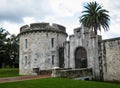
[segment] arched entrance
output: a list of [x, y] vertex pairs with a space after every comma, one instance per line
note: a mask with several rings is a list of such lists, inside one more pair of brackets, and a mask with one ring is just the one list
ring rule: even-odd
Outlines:
[[87, 68], [87, 52], [86, 52], [85, 48], [81, 47], [78, 47], [75, 51], [75, 68]]

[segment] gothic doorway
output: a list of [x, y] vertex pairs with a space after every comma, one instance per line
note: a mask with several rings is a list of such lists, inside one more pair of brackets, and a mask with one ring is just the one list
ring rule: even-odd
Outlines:
[[86, 52], [85, 48], [81, 47], [78, 47], [75, 51], [75, 68], [87, 68], [87, 52]]

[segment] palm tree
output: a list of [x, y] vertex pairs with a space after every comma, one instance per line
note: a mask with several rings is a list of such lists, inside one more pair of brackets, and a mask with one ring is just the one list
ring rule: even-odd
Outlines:
[[96, 36], [97, 34], [97, 30], [101, 31], [101, 27], [102, 29], [103, 27], [104, 31], [108, 31], [109, 27], [109, 23], [110, 21], [109, 17], [111, 17], [107, 14], [108, 12], [108, 11], [104, 9], [101, 8], [103, 7], [96, 2], [91, 2], [86, 4], [88, 5], [86, 6], [84, 6], [86, 10], [82, 11], [83, 15], [81, 16], [79, 22], [80, 20], [80, 22], [83, 26], [93, 30], [95, 33]]

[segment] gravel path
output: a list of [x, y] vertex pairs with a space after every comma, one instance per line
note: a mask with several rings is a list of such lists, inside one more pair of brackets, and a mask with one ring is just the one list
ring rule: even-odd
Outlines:
[[0, 83], [11, 82], [21, 81], [26, 80], [36, 79], [45, 78], [51, 77], [51, 75], [35, 75], [33, 76], [25, 76], [13, 77], [1, 78], [0, 79]]

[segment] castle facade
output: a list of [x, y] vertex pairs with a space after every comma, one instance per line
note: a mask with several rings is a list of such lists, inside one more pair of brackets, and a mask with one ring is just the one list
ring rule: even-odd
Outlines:
[[107, 81], [112, 81], [112, 80], [116, 81], [120, 81], [120, 38], [116, 38], [112, 39], [102, 40], [102, 37], [98, 35], [95, 35], [94, 32], [88, 29], [83, 27], [79, 27], [74, 29], [74, 34], [69, 36], [69, 40], [67, 41], [68, 34], [66, 32], [66, 28], [63, 26], [58, 24], [54, 24], [50, 25], [49, 23], [34, 23], [29, 25], [25, 25], [20, 28], [20, 35], [19, 33], [20, 39], [20, 54], [19, 63], [20, 75], [33, 75], [34, 73], [34, 69], [37, 68], [40, 70], [50, 70], [54, 68], [54, 67], [67, 68], [77, 69], [86, 68], [92, 68], [93, 72], [93, 77], [99, 79], [103, 79]]

